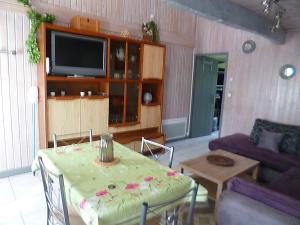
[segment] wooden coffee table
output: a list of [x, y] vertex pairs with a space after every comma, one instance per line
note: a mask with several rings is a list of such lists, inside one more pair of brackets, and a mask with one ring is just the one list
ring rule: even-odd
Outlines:
[[[259, 161], [254, 160], [235, 154], [222, 150], [217, 150], [204, 155], [200, 156], [190, 160], [184, 161], [179, 163], [179, 167], [182, 173], [187, 172], [191, 172], [196, 180], [203, 186], [208, 190], [208, 194], [209, 198], [213, 200], [217, 203], [220, 196], [227, 181], [231, 178], [237, 176], [242, 176], [245, 178], [250, 178], [245, 174], [250, 171], [251, 175], [250, 179], [256, 180], [258, 172], [259, 165]], [[234, 160], [235, 164], [231, 167], [227, 167], [219, 166], [209, 163], [206, 158], [209, 155], [220, 155], [228, 157]]]

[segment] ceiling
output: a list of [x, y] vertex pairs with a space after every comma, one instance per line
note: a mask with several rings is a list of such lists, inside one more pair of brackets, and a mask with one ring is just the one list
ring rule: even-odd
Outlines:
[[[280, 5], [286, 9], [286, 13], [283, 15], [282, 24], [285, 29], [293, 29], [300, 28], [300, 0], [280, 0], [278, 5]], [[261, 1], [262, 0], [228, 0], [230, 1], [237, 4], [241, 5], [262, 15], [271, 19], [273, 19], [274, 14], [270, 13], [270, 15], [267, 15], [262, 12]]]

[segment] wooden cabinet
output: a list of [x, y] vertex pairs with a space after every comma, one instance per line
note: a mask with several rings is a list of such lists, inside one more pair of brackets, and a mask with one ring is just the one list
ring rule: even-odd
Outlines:
[[48, 140], [52, 141], [53, 139], [52, 137], [54, 133], [59, 134], [67, 134], [76, 133], [80, 132], [80, 99], [66, 100], [48, 99]]
[[81, 114], [80, 125], [82, 131], [85, 131], [91, 129], [93, 130], [93, 135], [98, 135], [109, 132], [108, 131], [108, 114], [109, 102], [108, 98], [104, 98], [106, 99], [83, 99], [81, 100], [80, 109]]
[[164, 67], [164, 62], [165, 48], [160, 46], [156, 46], [152, 45], [144, 44], [143, 51], [143, 79], [163, 79]]
[[[86, 31], [63, 27], [51, 24], [42, 24], [39, 31], [38, 40], [39, 48], [41, 52], [41, 58], [38, 67], [39, 109], [39, 140], [40, 148], [47, 148], [51, 141], [53, 133], [60, 134], [78, 133], [92, 128], [95, 136], [108, 132], [113, 133], [114, 137], [126, 135], [119, 143], [127, 144], [133, 149], [139, 151], [141, 136], [147, 137], [151, 140], [161, 137], [161, 125], [162, 115], [165, 54], [166, 50], [165, 46], [157, 44], [101, 33], [90, 32]], [[107, 39], [106, 72], [105, 77], [69, 77], [62, 74], [47, 74], [45, 62], [47, 57], [51, 58], [51, 32], [55, 31], [81, 35], [89, 37]], [[150, 93], [152, 96], [152, 102], [144, 101], [143, 97], [146, 93]], [[86, 94], [82, 99], [79, 92], [85, 92]], [[58, 96], [62, 91], [66, 92], [64, 96]], [[55, 92], [56, 96], [51, 98], [51, 92]], [[87, 96], [87, 92], [92, 93], [91, 96]], [[120, 141], [116, 137], [115, 141]]]
[[[48, 99], [48, 140], [53, 141], [52, 135], [55, 133], [60, 135], [67, 134], [78, 133], [82, 131], [86, 131], [93, 128], [93, 135], [98, 135], [108, 132], [108, 98], [100, 99], [92, 99], [78, 98], [73, 100]], [[74, 136], [70, 136], [70, 138], [77, 137], [75, 134]]]
[[142, 129], [145, 128], [160, 127], [161, 125], [161, 106], [159, 105], [153, 105], [145, 106], [147, 105], [142, 105], [141, 108], [141, 127]]

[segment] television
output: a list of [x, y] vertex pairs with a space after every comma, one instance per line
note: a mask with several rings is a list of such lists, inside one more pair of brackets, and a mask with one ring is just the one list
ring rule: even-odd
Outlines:
[[105, 39], [93, 37], [71, 34], [61, 32], [51, 31], [51, 74], [60, 75], [85, 76], [105, 76], [106, 72], [106, 54], [107, 42]]

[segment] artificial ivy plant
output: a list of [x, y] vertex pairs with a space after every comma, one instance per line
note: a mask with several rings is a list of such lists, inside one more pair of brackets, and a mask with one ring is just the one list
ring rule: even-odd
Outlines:
[[53, 23], [56, 18], [54, 15], [46, 13], [45, 14], [41, 14], [34, 10], [29, 0], [17, 0], [18, 2], [23, 4], [28, 8], [27, 12], [27, 16], [30, 22], [31, 26], [31, 27], [26, 43], [27, 52], [29, 56], [29, 62], [33, 64], [35, 64], [39, 63], [40, 57], [40, 53], [37, 42], [36, 36], [41, 23], [45, 22], [49, 23]]

